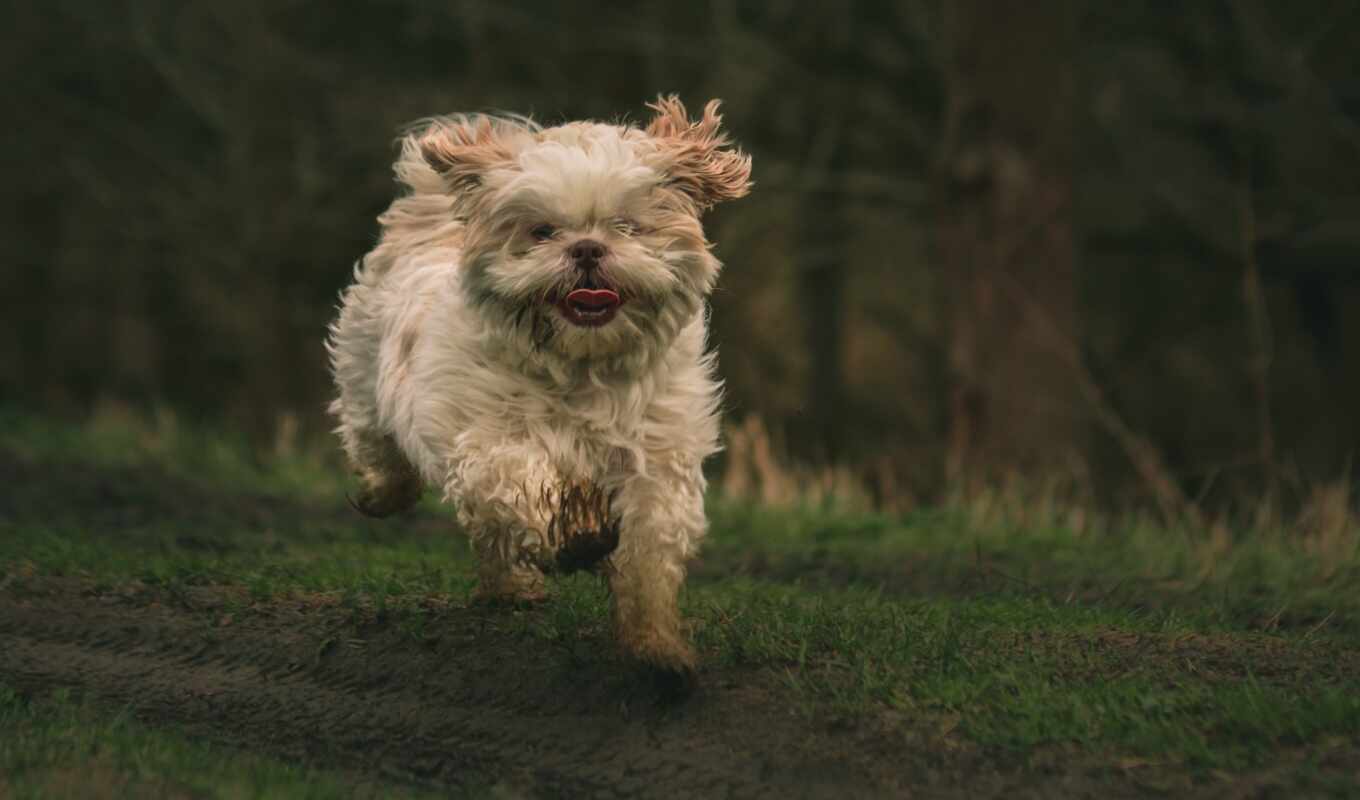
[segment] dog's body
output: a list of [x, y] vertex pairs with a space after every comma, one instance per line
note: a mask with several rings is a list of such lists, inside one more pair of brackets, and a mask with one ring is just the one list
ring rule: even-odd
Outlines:
[[[713, 102], [695, 123], [673, 97], [653, 105], [657, 115], [647, 128], [578, 122], [544, 130], [525, 120], [473, 116], [437, 119], [407, 137], [395, 169], [410, 190], [381, 217], [383, 240], [360, 264], [328, 343], [340, 395], [332, 407], [346, 452], [361, 478], [360, 510], [381, 516], [413, 504], [427, 484], [453, 502], [479, 556], [479, 593], [487, 598], [524, 599], [542, 596], [544, 570], [567, 562], [566, 552], [594, 554], [610, 582], [616, 635], [628, 653], [667, 670], [692, 671], [695, 659], [682, 633], [676, 601], [686, 565], [705, 533], [703, 460], [717, 450], [719, 389], [706, 345], [705, 301], [719, 270], [698, 220], [704, 208], [748, 191], [750, 159], [726, 146]], [[603, 540], [602, 546], [574, 547], [581, 537]]]

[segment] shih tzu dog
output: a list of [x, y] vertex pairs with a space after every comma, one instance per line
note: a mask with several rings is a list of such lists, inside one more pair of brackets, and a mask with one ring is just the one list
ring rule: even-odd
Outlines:
[[720, 131], [719, 101], [710, 101], [696, 121], [674, 96], [657, 99], [646, 127], [578, 121], [546, 129], [523, 117], [460, 115], [431, 119], [404, 137], [394, 171], [407, 190], [381, 217], [381, 243], [360, 261], [327, 342], [339, 395], [331, 406], [346, 453], [361, 479], [356, 508], [380, 517], [415, 504], [427, 484], [453, 504], [479, 558], [479, 596], [495, 601], [542, 598], [545, 573], [592, 567], [608, 578], [616, 638], [630, 656], [669, 673], [692, 674], [696, 658], [682, 630], [677, 598], [687, 563], [705, 534], [703, 460], [718, 449], [719, 390], [713, 353], [706, 351], [706, 304], [721, 267], [701, 226], [701, 214], [718, 202], [743, 197], [750, 189], [750, 160]]

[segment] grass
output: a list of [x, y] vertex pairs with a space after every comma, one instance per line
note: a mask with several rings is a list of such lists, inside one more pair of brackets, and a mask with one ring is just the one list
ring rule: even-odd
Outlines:
[[43, 699], [30, 699], [0, 682], [0, 790], [0, 797], [15, 798], [79, 797], [86, 798], [157, 797], [180, 798], [349, 798], [359, 796], [412, 797], [417, 795], [389, 784], [379, 788], [356, 782], [353, 776], [303, 767], [190, 739], [172, 730], [147, 728], [125, 715], [110, 716], [73, 698], [69, 691], [60, 690]]
[[706, 555], [758, 574], [816, 584], [866, 583], [894, 593], [974, 594], [981, 590], [1137, 608], [1175, 608], [1216, 626], [1259, 628], [1264, 625], [1306, 627], [1320, 623], [1329, 630], [1360, 636], [1360, 529], [1351, 518], [1343, 529], [1316, 535], [1282, 528], [1224, 527], [1208, 532], [1166, 527], [1147, 518], [1131, 517], [1076, 528], [1056, 514], [1026, 520], [1007, 513], [980, 514], [969, 508], [938, 509], [897, 518], [871, 514], [839, 514], [821, 509], [771, 509], [719, 500], [709, 504], [715, 532]]
[[[1060, 513], [1031, 518], [958, 507], [897, 517], [813, 508], [771, 509], [715, 498], [710, 504], [712, 537], [683, 601], [708, 670], [759, 670], [776, 677], [788, 701], [812, 717], [893, 718], [935, 730], [938, 739], [1006, 758], [1023, 758], [1057, 747], [1103, 763], [1171, 763], [1195, 769], [1241, 770], [1270, 764], [1282, 747], [1309, 756], [1360, 736], [1360, 552], [1353, 526], [1321, 534], [1273, 529], [1173, 530], [1139, 518], [1076, 526]], [[75, 429], [0, 414], [0, 447], [38, 473], [71, 476], [64, 481], [16, 480], [0, 552], [0, 587], [32, 576], [77, 575], [111, 589], [132, 582], [169, 596], [206, 585], [238, 589], [242, 610], [299, 595], [328, 595], [354, 609], [381, 609], [389, 623], [421, 631], [432, 595], [460, 604], [471, 592], [473, 565], [464, 540], [450, 536], [449, 512], [429, 502], [414, 517], [377, 523], [350, 513], [343, 501], [343, 472], [326, 457], [261, 458], [235, 443], [165, 425], [138, 428], [123, 421]], [[565, 643], [564, 657], [600, 660], [608, 600], [597, 580], [578, 576], [556, 583], [554, 603], [506, 619], [529, 636]], [[0, 769], [43, 759], [46, 717], [9, 699], [5, 708], [38, 734], [32, 749], [0, 749]], [[77, 746], [93, 748], [106, 738], [97, 732]]]

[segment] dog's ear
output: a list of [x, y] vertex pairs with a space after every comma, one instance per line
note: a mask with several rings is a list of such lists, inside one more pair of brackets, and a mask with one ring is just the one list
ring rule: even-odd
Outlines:
[[513, 155], [506, 137], [494, 119], [482, 116], [439, 118], [431, 121], [423, 128], [413, 134], [415, 144], [423, 160], [444, 178], [454, 188], [466, 189], [480, 184], [485, 173], [491, 169], [513, 163]]
[[658, 165], [667, 177], [667, 183], [678, 188], [690, 197], [700, 209], [706, 209], [719, 202], [739, 198], [750, 192], [751, 157], [731, 145], [725, 132], [720, 131], [721, 116], [718, 112], [720, 101], [715, 99], [705, 105], [701, 120], [691, 121], [683, 104], [675, 95], [660, 97], [648, 105], [655, 113], [645, 132], [657, 142]]

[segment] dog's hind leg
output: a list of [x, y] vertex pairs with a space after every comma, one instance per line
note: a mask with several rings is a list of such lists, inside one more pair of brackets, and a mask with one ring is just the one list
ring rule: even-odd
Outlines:
[[351, 503], [365, 515], [381, 517], [410, 507], [419, 500], [423, 488], [420, 476], [400, 450], [390, 434], [380, 426], [377, 399], [377, 390], [383, 322], [374, 305], [376, 289], [367, 282], [367, 276], [361, 269], [356, 272], [357, 282], [346, 291], [340, 316], [332, 326], [327, 346], [339, 395], [330, 406], [330, 412], [340, 421], [337, 429], [344, 449], [361, 482], [360, 490]]
[[402, 454], [390, 436], [376, 435], [370, 431], [358, 431], [356, 435], [357, 442], [354, 448], [346, 448], [360, 478], [361, 484], [357, 495], [349, 499], [356, 509], [367, 516], [382, 518], [414, 506], [422, 497], [423, 483], [419, 475]]

